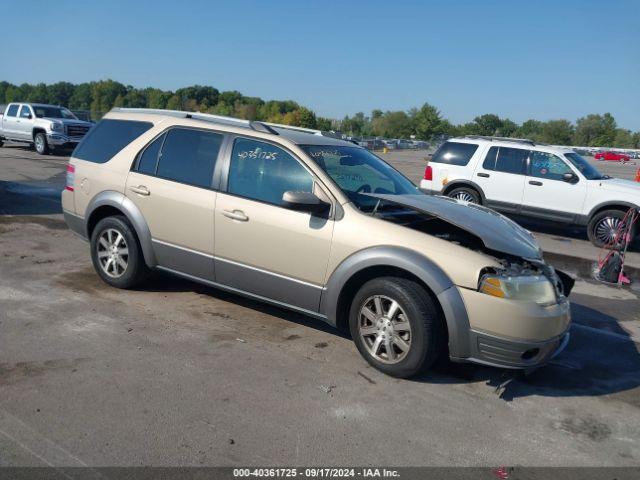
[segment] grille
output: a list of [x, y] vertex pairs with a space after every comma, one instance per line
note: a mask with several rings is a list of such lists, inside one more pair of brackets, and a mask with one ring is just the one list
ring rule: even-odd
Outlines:
[[67, 135], [70, 137], [81, 137], [85, 135], [90, 128], [89, 126], [81, 125], [67, 125], [66, 127], [67, 131]]

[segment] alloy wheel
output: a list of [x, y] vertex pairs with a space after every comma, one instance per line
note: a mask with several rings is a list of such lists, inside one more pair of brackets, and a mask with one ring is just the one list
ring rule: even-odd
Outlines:
[[604, 245], [618, 243], [622, 240], [618, 236], [618, 235], [622, 229], [622, 220], [615, 217], [604, 217], [598, 223], [595, 228], [595, 237]]
[[123, 235], [116, 229], [109, 228], [102, 232], [98, 240], [97, 247], [97, 255], [99, 263], [104, 273], [112, 278], [119, 278], [124, 274], [128, 266], [129, 254], [127, 243]]
[[475, 203], [475, 200], [472, 195], [465, 191], [460, 191], [453, 195], [452, 198], [470, 203]]
[[408, 317], [397, 301], [387, 296], [376, 295], [368, 298], [364, 303], [359, 313], [358, 326], [359, 334], [367, 350], [376, 360], [386, 364], [394, 364], [403, 360], [410, 350], [412, 338], [411, 333], [411, 328]]
[[39, 153], [43, 152], [45, 148], [44, 141], [42, 135], [36, 135], [35, 142], [35, 146], [38, 153]]

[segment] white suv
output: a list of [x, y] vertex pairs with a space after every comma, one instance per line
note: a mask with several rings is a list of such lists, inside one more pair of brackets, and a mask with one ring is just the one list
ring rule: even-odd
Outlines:
[[589, 238], [595, 246], [620, 243], [618, 232], [626, 212], [640, 205], [640, 183], [603, 176], [586, 160], [571, 149], [540, 144], [527, 140], [492, 137], [467, 136], [448, 140], [435, 153], [426, 168], [420, 187], [424, 192], [444, 195], [468, 202], [481, 204], [502, 212], [576, 225], [586, 226]]

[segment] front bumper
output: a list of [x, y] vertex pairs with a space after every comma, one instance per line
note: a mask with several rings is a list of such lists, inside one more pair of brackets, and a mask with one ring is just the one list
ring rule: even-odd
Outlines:
[[53, 132], [49, 132], [47, 135], [47, 143], [51, 146], [64, 146], [75, 147], [83, 138], [82, 136], [78, 137], [74, 137], [68, 136], [62, 133]]
[[494, 297], [469, 289], [459, 288], [469, 322], [468, 332], [465, 338], [466, 348], [458, 355], [453, 355], [451, 360], [477, 363], [505, 368], [527, 369], [542, 365], [564, 349], [569, 339], [569, 330], [571, 321], [570, 304], [566, 299], [553, 305], [544, 306], [531, 302], [523, 302]]
[[526, 369], [541, 366], [561, 353], [569, 343], [570, 335], [568, 330], [559, 336], [542, 342], [526, 342], [503, 338], [479, 332], [471, 331], [471, 354], [468, 358], [455, 360], [481, 364], [496, 367], [514, 369]]

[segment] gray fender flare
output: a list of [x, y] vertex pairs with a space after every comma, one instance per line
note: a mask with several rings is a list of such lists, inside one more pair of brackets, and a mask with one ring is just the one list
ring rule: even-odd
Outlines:
[[140, 242], [146, 264], [151, 268], [157, 265], [157, 263], [151, 240], [151, 233], [144, 217], [136, 205], [122, 193], [115, 191], [103, 191], [96, 195], [89, 203], [85, 212], [85, 236], [89, 239], [88, 230], [88, 225], [91, 214], [100, 207], [105, 206], [111, 206], [121, 211], [127, 218], [134, 228]]
[[400, 268], [416, 276], [434, 293], [444, 313], [449, 339], [449, 352], [451, 357], [464, 358], [470, 355], [469, 341], [470, 337], [470, 327], [467, 312], [462, 298], [457, 288], [446, 274], [440, 267], [423, 255], [417, 252], [403, 247], [383, 246], [377, 246], [358, 251], [345, 259], [332, 273], [323, 291], [320, 306], [320, 312], [326, 315], [328, 322], [336, 326], [338, 314], [338, 299], [343, 288], [354, 275], [366, 268], [379, 266]]

